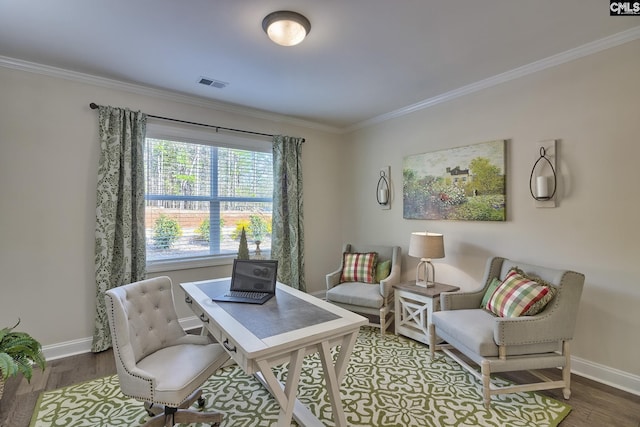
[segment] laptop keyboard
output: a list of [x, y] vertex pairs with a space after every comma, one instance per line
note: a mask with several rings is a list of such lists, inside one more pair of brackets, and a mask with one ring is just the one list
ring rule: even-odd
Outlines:
[[254, 299], [258, 300], [269, 294], [268, 293], [260, 292], [237, 291], [236, 291], [230, 291], [224, 296], [230, 297], [234, 297], [247, 298]]

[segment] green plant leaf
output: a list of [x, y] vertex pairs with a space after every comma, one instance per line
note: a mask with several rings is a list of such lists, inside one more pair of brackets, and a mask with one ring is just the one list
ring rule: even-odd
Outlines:
[[4, 352], [0, 352], [0, 373], [2, 374], [2, 378], [6, 380], [8, 378], [18, 373], [18, 367], [11, 356]]
[[44, 370], [46, 361], [42, 352], [41, 344], [27, 333], [23, 332], [13, 332], [13, 329], [20, 323], [19, 319], [14, 327], [0, 329], [0, 370], [4, 379], [21, 372], [28, 381], [31, 380], [34, 363]]

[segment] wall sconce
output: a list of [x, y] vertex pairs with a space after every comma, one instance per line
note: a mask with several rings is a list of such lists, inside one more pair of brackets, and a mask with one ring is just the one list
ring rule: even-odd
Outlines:
[[555, 197], [557, 190], [556, 156], [556, 140], [548, 140], [539, 143], [539, 156], [532, 168], [529, 183], [531, 195], [536, 202], [536, 207], [555, 207]]
[[390, 171], [390, 167], [388, 166], [383, 168], [379, 172], [379, 177], [376, 189], [376, 195], [377, 201], [379, 205], [382, 209], [390, 209]]
[[[434, 233], [424, 232], [413, 232], [411, 235], [408, 255], [414, 257], [421, 258], [416, 268], [416, 285], [423, 287], [435, 287], [435, 269], [430, 259], [444, 258], [445, 254], [444, 250], [443, 235]], [[423, 279], [420, 278], [420, 271], [423, 271]], [[431, 280], [429, 280], [429, 268], [431, 271]]]

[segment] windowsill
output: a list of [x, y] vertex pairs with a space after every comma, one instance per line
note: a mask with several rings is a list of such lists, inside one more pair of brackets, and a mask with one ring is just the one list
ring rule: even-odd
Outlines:
[[228, 256], [210, 257], [192, 258], [188, 258], [176, 260], [156, 261], [148, 262], [146, 268], [148, 273], [154, 273], [188, 269], [212, 267], [226, 265], [231, 265], [235, 256], [230, 255]]
[[[234, 255], [214, 256], [192, 258], [188, 258], [160, 261], [156, 261], [148, 262], [146, 267], [147, 273], [155, 273], [180, 270], [211, 267], [227, 265], [233, 264], [233, 260], [238, 257], [235, 253]], [[270, 251], [265, 251], [261, 254], [268, 260], [270, 256]]]

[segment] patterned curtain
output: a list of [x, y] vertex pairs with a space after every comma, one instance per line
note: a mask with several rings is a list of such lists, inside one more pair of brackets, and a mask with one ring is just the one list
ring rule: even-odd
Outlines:
[[299, 290], [306, 291], [304, 272], [304, 238], [303, 215], [303, 198], [301, 160], [301, 152], [303, 139], [278, 135], [274, 136], [273, 145], [274, 183], [272, 229], [271, 258], [278, 261], [278, 277], [279, 281]]
[[143, 279], [145, 275], [146, 258], [145, 249], [144, 204], [144, 166], [143, 151], [146, 128], [146, 115], [126, 109], [100, 106], [99, 111], [99, 135], [101, 150], [98, 171], [95, 248], [96, 300], [96, 312], [92, 351], [97, 352], [111, 348], [111, 336], [107, 319], [104, 295], [108, 289]]

